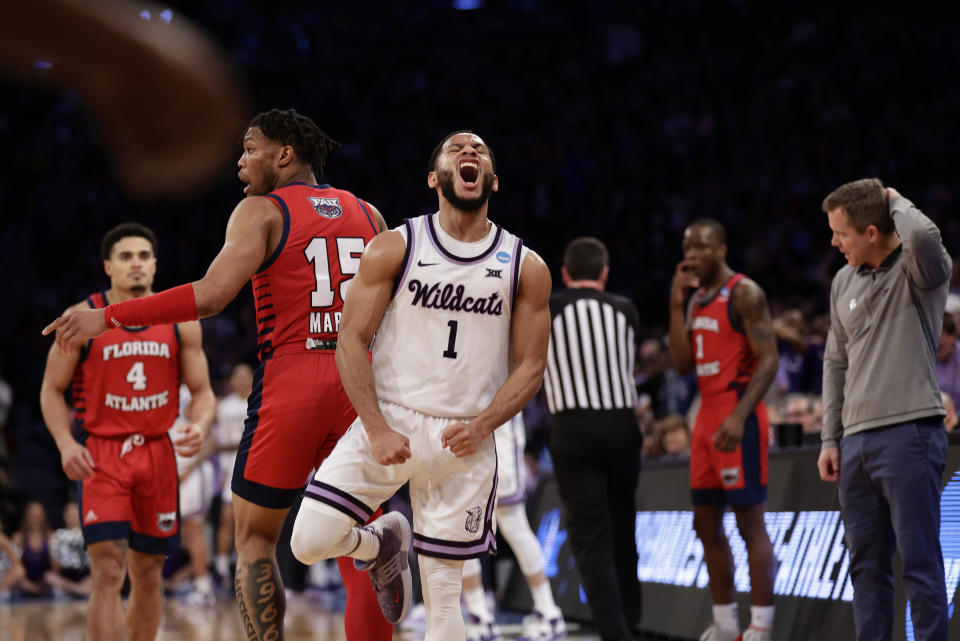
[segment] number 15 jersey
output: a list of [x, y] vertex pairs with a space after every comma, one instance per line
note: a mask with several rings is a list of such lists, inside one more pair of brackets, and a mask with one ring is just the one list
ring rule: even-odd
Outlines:
[[259, 359], [266, 361], [280, 345], [301, 345], [304, 351], [315, 348], [322, 341], [336, 339], [344, 300], [351, 281], [357, 270], [363, 250], [378, 231], [370, 206], [349, 192], [325, 184], [315, 185], [295, 181], [264, 196], [278, 205], [283, 217], [283, 235], [274, 252], [251, 279], [256, 311]]
[[519, 238], [493, 223], [487, 237], [475, 243], [459, 242], [445, 233], [440, 226], [438, 213], [406, 220], [404, 226], [397, 229], [406, 239], [406, 251], [400, 274], [376, 335], [372, 350], [374, 376], [378, 398], [430, 416], [451, 418], [476, 416], [487, 407], [509, 373], [509, 348], [512, 311], [518, 286], [521, 264], [527, 252]]

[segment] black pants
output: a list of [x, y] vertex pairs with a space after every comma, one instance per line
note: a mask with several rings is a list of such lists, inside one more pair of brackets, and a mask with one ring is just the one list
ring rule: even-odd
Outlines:
[[640, 588], [637, 576], [637, 553], [635, 539], [635, 494], [637, 489], [642, 438], [631, 410], [611, 411], [568, 411], [554, 416], [550, 437], [550, 447], [559, 493], [565, 510], [569, 541], [596, 626], [603, 640], [618, 641], [630, 639], [640, 616]]

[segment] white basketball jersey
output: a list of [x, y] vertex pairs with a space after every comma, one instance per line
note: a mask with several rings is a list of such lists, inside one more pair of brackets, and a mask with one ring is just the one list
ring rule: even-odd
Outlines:
[[406, 220], [404, 226], [397, 228], [405, 237], [407, 248], [401, 273], [376, 335], [372, 350], [373, 368], [378, 398], [430, 416], [443, 417], [474, 417], [486, 408], [509, 374], [509, 344], [512, 309], [517, 290], [521, 265], [527, 251], [520, 239], [493, 223], [486, 238], [475, 243], [458, 242], [440, 229], [438, 213]]

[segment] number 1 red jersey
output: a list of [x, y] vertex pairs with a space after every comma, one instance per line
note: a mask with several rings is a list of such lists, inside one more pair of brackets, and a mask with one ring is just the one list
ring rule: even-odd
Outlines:
[[747, 384], [756, 368], [757, 362], [743, 329], [737, 325], [731, 303], [735, 286], [744, 278], [745, 274], [734, 274], [712, 298], [703, 300], [703, 289], [696, 291], [690, 306], [690, 324], [691, 346], [695, 359], [698, 386], [704, 399], [741, 391]]
[[[157, 325], [138, 328], [118, 328], [110, 330], [89, 342], [75, 371], [72, 386], [73, 401], [76, 419], [84, 430], [93, 435], [109, 438], [140, 434], [147, 438], [162, 435], [172, 426], [178, 414], [180, 377], [179, 338], [175, 325]], [[103, 292], [89, 296], [87, 301], [91, 308], [102, 308], [107, 304]]]
[[365, 246], [379, 232], [370, 206], [349, 192], [333, 188], [326, 184], [317, 185], [295, 182], [284, 186], [264, 196], [277, 204], [283, 215], [283, 235], [276, 249], [251, 280], [257, 320], [259, 359], [264, 361], [281, 345], [299, 346], [306, 351], [324, 341], [336, 339], [345, 295], [356, 272]]

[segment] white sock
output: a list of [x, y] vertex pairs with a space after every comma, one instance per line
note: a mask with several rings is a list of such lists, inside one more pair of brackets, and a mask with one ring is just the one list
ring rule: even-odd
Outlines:
[[547, 618], [552, 618], [557, 615], [558, 610], [553, 597], [549, 581], [544, 581], [536, 586], [530, 586], [531, 593], [533, 598], [534, 608]]
[[208, 574], [203, 576], [197, 577], [194, 580], [194, 587], [196, 591], [203, 593], [209, 593], [213, 591], [213, 587], [211, 578]]
[[714, 622], [721, 632], [728, 633], [732, 633], [731, 640], [740, 634], [737, 606], [736, 602], [726, 604], [717, 604], [713, 605], [713, 610]]
[[230, 560], [228, 555], [222, 554], [215, 557], [215, 569], [220, 577], [227, 577], [230, 569]]
[[755, 606], [751, 606], [751, 625], [754, 627], [764, 629], [772, 629], [774, 614], [774, 605], [764, 606]]
[[380, 539], [371, 531], [358, 527], [354, 527], [353, 532], [359, 537], [359, 541], [354, 549], [347, 554], [347, 556], [358, 559], [362, 561], [369, 561], [375, 559], [380, 549]]
[[485, 593], [482, 587], [463, 591], [463, 597], [469, 612], [484, 621], [492, 620], [492, 616], [488, 610]]

